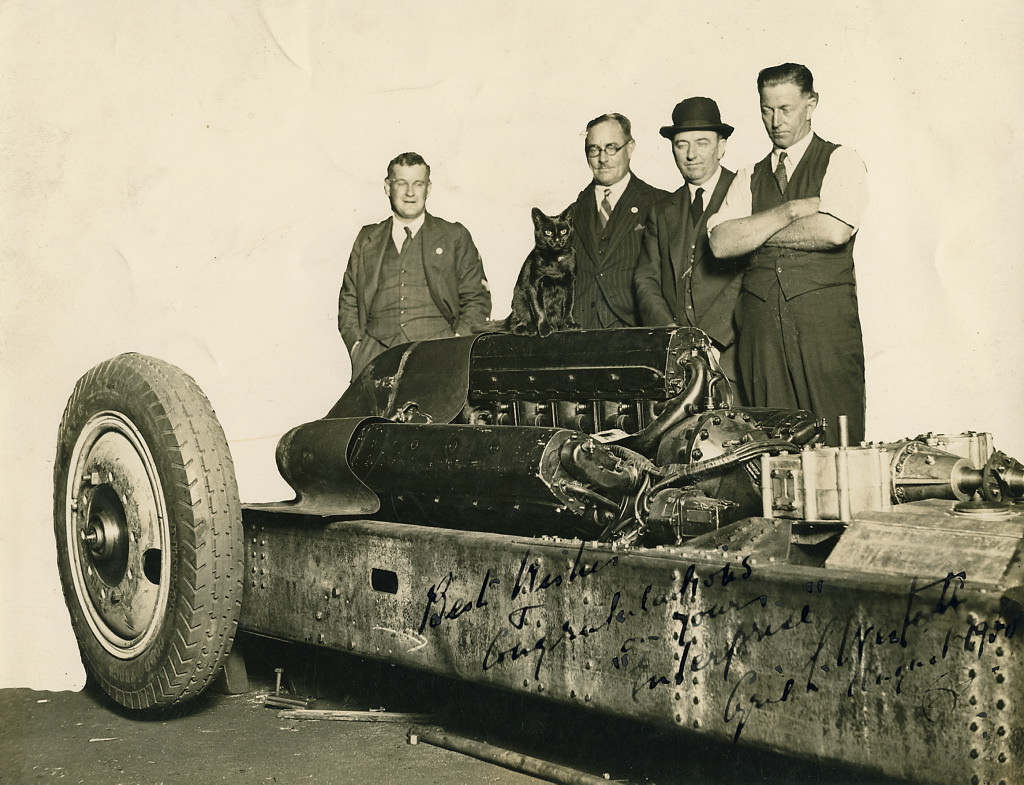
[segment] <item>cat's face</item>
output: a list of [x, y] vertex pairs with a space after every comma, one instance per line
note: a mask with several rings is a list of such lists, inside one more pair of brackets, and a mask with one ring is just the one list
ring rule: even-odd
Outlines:
[[533, 211], [534, 233], [537, 246], [555, 249], [562, 249], [570, 243], [573, 233], [572, 216], [568, 211], [558, 216], [547, 216], [535, 207]]

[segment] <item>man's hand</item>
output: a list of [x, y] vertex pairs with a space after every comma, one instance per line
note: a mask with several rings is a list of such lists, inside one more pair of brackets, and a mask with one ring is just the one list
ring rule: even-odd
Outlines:
[[818, 197], [809, 197], [784, 202], [772, 208], [744, 218], [728, 220], [717, 226], [710, 233], [709, 240], [713, 253], [720, 258], [729, 258], [749, 253], [766, 244], [774, 244], [775, 237], [796, 222], [817, 214], [820, 201]]
[[803, 199], [787, 201], [774, 207], [747, 217], [727, 220], [713, 228], [709, 236], [709, 243], [714, 254], [719, 258], [730, 258], [750, 253], [765, 244], [767, 240], [796, 221], [815, 213], [820, 201], [815, 197]]
[[800, 219], [817, 213], [819, 208], [820, 200], [818, 196], [792, 200], [785, 203], [789, 210], [790, 223]]
[[818, 212], [819, 200], [816, 196], [785, 203], [793, 206], [792, 213], [794, 220], [765, 241], [765, 246], [804, 251], [826, 250], [840, 246], [848, 242], [853, 232], [853, 227], [837, 218], [826, 213]]

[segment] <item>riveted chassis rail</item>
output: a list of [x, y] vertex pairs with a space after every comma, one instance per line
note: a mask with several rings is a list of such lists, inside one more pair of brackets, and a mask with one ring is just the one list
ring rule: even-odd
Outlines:
[[815, 760], [842, 763], [920, 782], [1018, 783], [1024, 744], [1019, 598], [967, 576], [953, 563], [945, 577], [921, 579], [776, 563], [768, 558], [674, 547], [630, 551], [578, 540], [522, 537], [373, 521], [327, 519], [245, 509], [246, 577], [240, 627], [253, 633], [308, 643], [613, 714]]

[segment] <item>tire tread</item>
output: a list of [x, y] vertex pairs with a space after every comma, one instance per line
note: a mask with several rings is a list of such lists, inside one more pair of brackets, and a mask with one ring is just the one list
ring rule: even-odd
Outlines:
[[[61, 421], [55, 467], [55, 530], [59, 541], [66, 537], [63, 511], [70, 454], [82, 423], [97, 411], [97, 401], [118, 400], [135, 401], [135, 407], [149, 422], [147, 445], [166, 471], [161, 476], [169, 516], [173, 519], [171, 589], [166, 625], [174, 627], [160, 664], [129, 688], [119, 684], [108, 664], [98, 660], [94, 649], [82, 644], [83, 624], [75, 624], [86, 665], [105, 691], [118, 703], [134, 709], [158, 709], [179, 705], [199, 695], [217, 676], [235, 638], [241, 605], [243, 561], [241, 511], [232, 458], [223, 431], [206, 396], [193, 379], [172, 364], [134, 352], [105, 360], [82, 376], [70, 398]], [[65, 564], [60, 560], [66, 596], [69, 588]], [[72, 597], [67, 597], [72, 619], [76, 623]]]

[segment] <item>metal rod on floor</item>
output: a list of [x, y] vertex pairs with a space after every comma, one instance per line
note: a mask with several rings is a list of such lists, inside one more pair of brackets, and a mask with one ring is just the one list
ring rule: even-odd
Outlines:
[[564, 785], [607, 785], [609, 778], [596, 776], [560, 765], [527, 756], [482, 742], [446, 733], [439, 730], [420, 727], [411, 727], [408, 733], [409, 744], [424, 742], [435, 746], [464, 754], [511, 769]]
[[430, 714], [391, 712], [304, 709], [284, 709], [276, 715], [282, 719], [343, 721], [366, 722], [430, 722], [433, 718]]

